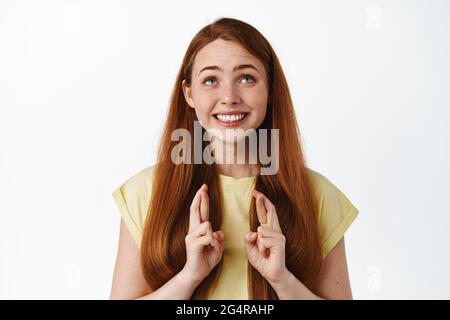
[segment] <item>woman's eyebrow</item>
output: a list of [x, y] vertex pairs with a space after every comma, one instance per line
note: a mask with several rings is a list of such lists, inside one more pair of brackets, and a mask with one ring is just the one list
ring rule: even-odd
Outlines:
[[[250, 68], [256, 70], [259, 74], [259, 71], [256, 67], [251, 64], [241, 64], [243, 65], [239, 65], [233, 68], [233, 72], [239, 70]], [[199, 75], [202, 71], [209, 70], [217, 70], [223, 72], [223, 71], [224, 70], [217, 66], [207, 66], [203, 68], [202, 68], [198, 74]]]

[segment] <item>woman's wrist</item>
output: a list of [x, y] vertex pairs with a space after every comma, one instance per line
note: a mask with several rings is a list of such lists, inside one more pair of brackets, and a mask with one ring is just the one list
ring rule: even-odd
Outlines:
[[176, 275], [179, 279], [184, 285], [184, 286], [191, 287], [194, 289], [204, 280], [202, 279], [197, 279], [191, 275], [191, 273], [185, 268], [184, 268]]
[[296, 280], [295, 276], [287, 269], [285, 269], [285, 270], [280, 276], [277, 280], [268, 280], [269, 283], [273, 289], [277, 292], [286, 290], [291, 282]]
[[280, 300], [284, 300], [288, 299], [291, 300], [295, 299], [310, 300], [325, 300], [318, 296], [308, 289], [301, 281], [297, 279], [293, 273], [286, 269], [286, 271], [281, 275], [277, 281], [268, 281], [276, 293]]

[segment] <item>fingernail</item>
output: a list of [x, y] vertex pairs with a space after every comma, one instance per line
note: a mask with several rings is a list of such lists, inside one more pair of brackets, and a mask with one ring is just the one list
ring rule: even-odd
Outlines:
[[255, 197], [262, 196], [262, 193], [258, 192], [260, 191], [254, 190], [253, 189], [253, 194]]

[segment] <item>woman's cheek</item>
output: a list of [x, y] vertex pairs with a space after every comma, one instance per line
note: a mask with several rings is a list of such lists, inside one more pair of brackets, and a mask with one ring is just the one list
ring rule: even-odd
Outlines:
[[211, 117], [210, 112], [207, 111], [199, 108], [196, 111], [197, 117], [203, 127], [209, 128], [211, 125], [212, 120]]
[[256, 100], [254, 105], [256, 106], [255, 109], [257, 122], [262, 123], [264, 119], [267, 112], [267, 99], [261, 99], [257, 101]]

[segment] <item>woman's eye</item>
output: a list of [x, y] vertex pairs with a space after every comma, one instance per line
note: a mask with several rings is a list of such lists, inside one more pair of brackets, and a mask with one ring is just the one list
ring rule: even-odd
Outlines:
[[253, 83], [255, 81], [253, 77], [246, 75], [245, 77], [244, 75], [241, 79], [241, 80], [245, 80], [244, 84], [245, 83]]
[[[252, 76], [246, 75], [247, 76], [242, 76], [240, 81], [243, 83], [250, 84], [255, 82], [255, 80]], [[203, 81], [203, 85], [204, 84], [207, 86], [212, 86], [216, 85], [217, 81], [215, 78], [207, 78], [207, 79]]]
[[206, 79], [203, 83], [208, 86], [210, 86], [214, 85], [214, 84], [216, 80], [212, 78], [207, 78], [209, 79]]

